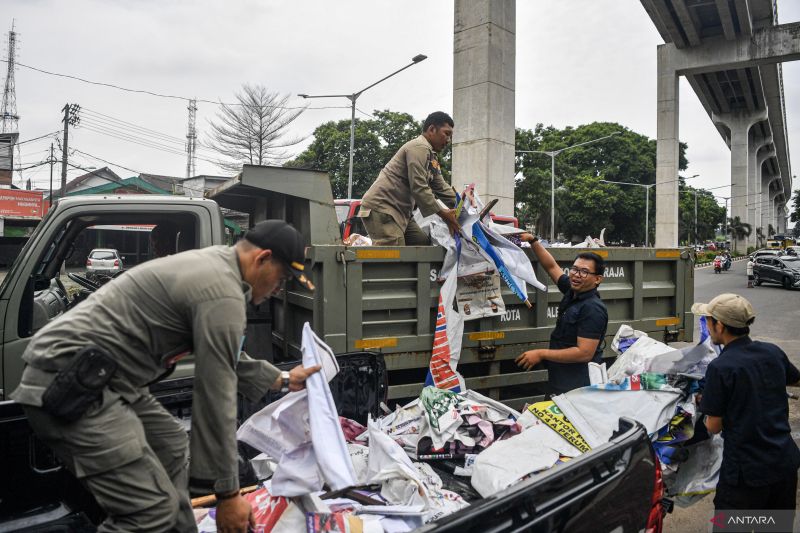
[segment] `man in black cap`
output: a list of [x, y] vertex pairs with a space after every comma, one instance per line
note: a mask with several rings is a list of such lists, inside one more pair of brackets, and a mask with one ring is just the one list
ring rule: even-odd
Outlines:
[[[251, 359], [243, 351], [247, 301], [258, 304], [276, 293], [283, 281], [292, 278], [313, 291], [303, 272], [304, 242], [299, 232], [284, 221], [268, 220], [255, 225], [234, 247], [217, 246], [181, 253], [147, 262], [99, 289], [82, 304], [36, 333], [23, 356], [26, 366], [20, 384], [11, 397], [23, 406], [36, 435], [52, 448], [64, 465], [90, 490], [107, 515], [99, 531], [191, 531], [196, 528], [189, 498], [189, 485], [199, 493], [214, 492], [218, 497], [217, 520], [218, 531], [245, 531], [252, 520], [251, 507], [239, 494], [236, 435], [236, 390], [256, 402], [269, 390], [295, 391], [304, 388], [306, 378], [320, 369], [298, 366], [286, 373], [265, 361]], [[191, 443], [183, 427], [151, 395], [146, 386], [169, 375], [178, 360], [192, 353], [194, 361]]]

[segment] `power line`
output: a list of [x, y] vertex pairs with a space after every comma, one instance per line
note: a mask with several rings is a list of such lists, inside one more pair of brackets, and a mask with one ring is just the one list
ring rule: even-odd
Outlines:
[[90, 110], [85, 110], [88, 112], [81, 118], [92, 120], [94, 121], [132, 130], [152, 136], [162, 138], [171, 142], [179, 143], [183, 143], [184, 140], [174, 136], [160, 132], [106, 115], [94, 112]]
[[18, 146], [27, 143], [50, 137], [60, 132], [60, 130], [56, 130], [47, 134], [37, 137], [31, 139], [27, 139], [23, 141], [20, 141], [15, 144]]
[[[116, 124], [84, 118], [82, 122], [81, 126], [90, 130], [93, 128], [103, 130], [104, 132], [113, 133], [136, 139], [149, 144], [154, 145], [173, 150], [177, 150], [183, 153], [184, 143], [176, 140], [166, 139], [145, 134], [132, 130], [117, 126]], [[211, 150], [201, 149], [211, 157], [212, 153]]]
[[[132, 93], [144, 94], [161, 98], [181, 100], [188, 102], [192, 100], [199, 102], [215, 105], [250, 107], [262, 107], [239, 103], [229, 103], [207, 99], [193, 98], [177, 95], [166, 94], [144, 89], [133, 89], [110, 83], [93, 81], [78, 76], [54, 72], [17, 62], [14, 65], [35, 71], [43, 74], [70, 79], [93, 85], [102, 86]], [[350, 109], [350, 106], [320, 106], [316, 107], [296, 106], [268, 106], [276, 109], [293, 110], [312, 110], [335, 109]], [[8, 63], [8, 60], [0, 59], [0, 61]]]
[[[79, 128], [85, 130], [142, 146], [174, 155], [184, 156], [186, 154], [179, 149], [161, 144], [128, 134], [96, 126], [83, 125]], [[206, 158], [199, 157], [197, 158], [212, 164], [218, 163]]]

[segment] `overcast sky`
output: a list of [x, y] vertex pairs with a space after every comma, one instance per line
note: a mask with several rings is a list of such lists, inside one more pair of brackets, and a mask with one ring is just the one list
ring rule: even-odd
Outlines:
[[[230, 101], [242, 83], [261, 84], [278, 93], [290, 94], [297, 106], [306, 103], [294, 94], [352, 93], [406, 64], [419, 52], [429, 59], [369, 90], [358, 101], [358, 108], [368, 113], [378, 108], [409, 112], [420, 120], [433, 110], [452, 111], [453, 0], [230, 0], [226, 2], [202, 0], [3, 0], [0, 31], [8, 31], [14, 18], [20, 42], [17, 62], [50, 71], [139, 90], [219, 101]], [[656, 46], [663, 42], [638, 0], [524, 0], [517, 3], [516, 127], [532, 128], [538, 123], [562, 127], [612, 120], [654, 139], [656, 134]], [[17, 67], [16, 82], [21, 141], [59, 130], [64, 103], [77, 103], [87, 110], [85, 116], [106, 134], [78, 127], [70, 132], [70, 147], [139, 172], [185, 176], [186, 157], [182, 155], [187, 123], [187, 102], [90, 85]], [[699, 174], [693, 185], [712, 188], [730, 183], [730, 152], [687, 83], [681, 80], [680, 138], [689, 145], [687, 175]], [[800, 155], [800, 63], [786, 63], [783, 67], [790, 154]], [[309, 109], [293, 124], [293, 134], [308, 137], [323, 121], [349, 119], [349, 102], [344, 98], [309, 101], [312, 108], [332, 105], [333, 109]], [[23, 166], [45, 160], [51, 139], [22, 144]], [[149, 137], [147, 133], [112, 118], [162, 133], [152, 141], [177, 153], [155, 149], [107, 135]], [[780, 23], [800, 21], [800, 0], [779, 0]], [[202, 140], [217, 106], [199, 103], [196, 123]], [[49, 169], [45, 166], [24, 172], [41, 188], [48, 187]], [[76, 153], [73, 160], [81, 166], [105, 166], [105, 162]], [[216, 167], [198, 158], [197, 173], [220, 174]], [[135, 174], [118, 166], [111, 167], [124, 178]], [[201, 150], [199, 156], [213, 159], [213, 155]]]

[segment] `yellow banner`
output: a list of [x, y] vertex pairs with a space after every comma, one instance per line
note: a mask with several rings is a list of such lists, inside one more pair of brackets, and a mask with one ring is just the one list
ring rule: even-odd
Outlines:
[[532, 404], [528, 408], [529, 411], [548, 426], [554, 430], [563, 438], [581, 452], [584, 453], [590, 450], [590, 447], [580, 434], [552, 401], [545, 401]]

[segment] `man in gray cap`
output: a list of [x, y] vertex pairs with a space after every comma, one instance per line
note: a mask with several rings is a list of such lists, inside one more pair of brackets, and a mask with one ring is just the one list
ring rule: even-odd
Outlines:
[[[247, 301], [259, 304], [279, 291], [282, 281], [293, 278], [309, 289], [314, 288], [304, 275], [304, 240], [298, 231], [284, 221], [268, 220], [255, 225], [234, 247], [218, 246], [171, 255], [140, 265], [97, 290], [82, 304], [36, 333], [23, 355], [26, 365], [21, 382], [11, 397], [22, 405], [37, 436], [52, 448], [66, 468], [85, 484], [107, 515], [99, 531], [192, 531], [196, 528], [189, 498], [189, 483], [196, 492], [217, 494], [217, 530], [245, 532], [252, 521], [251, 507], [239, 493], [236, 433], [237, 391], [257, 402], [269, 390], [295, 391], [304, 388], [306, 378], [320, 368], [298, 366], [284, 373], [266, 361], [252, 359], [240, 350], [244, 342]], [[183, 427], [150, 395], [147, 386], [168, 376], [179, 359], [191, 353], [194, 361], [191, 443]]]
[[749, 326], [755, 321], [755, 313], [750, 303], [742, 296], [728, 293], [717, 296], [707, 304], [694, 303], [692, 313], [706, 318], [711, 341], [725, 346], [720, 355], [709, 364], [699, 409], [705, 416], [705, 425], [710, 433], [723, 432], [724, 442], [723, 459], [714, 502], [716, 510], [779, 509], [794, 510], [796, 504], [797, 470], [800, 465], [800, 451], [792, 438], [788, 418], [787, 385], [797, 385], [800, 380], [800, 372], [788, 359], [785, 353], [774, 344], [751, 340]]

